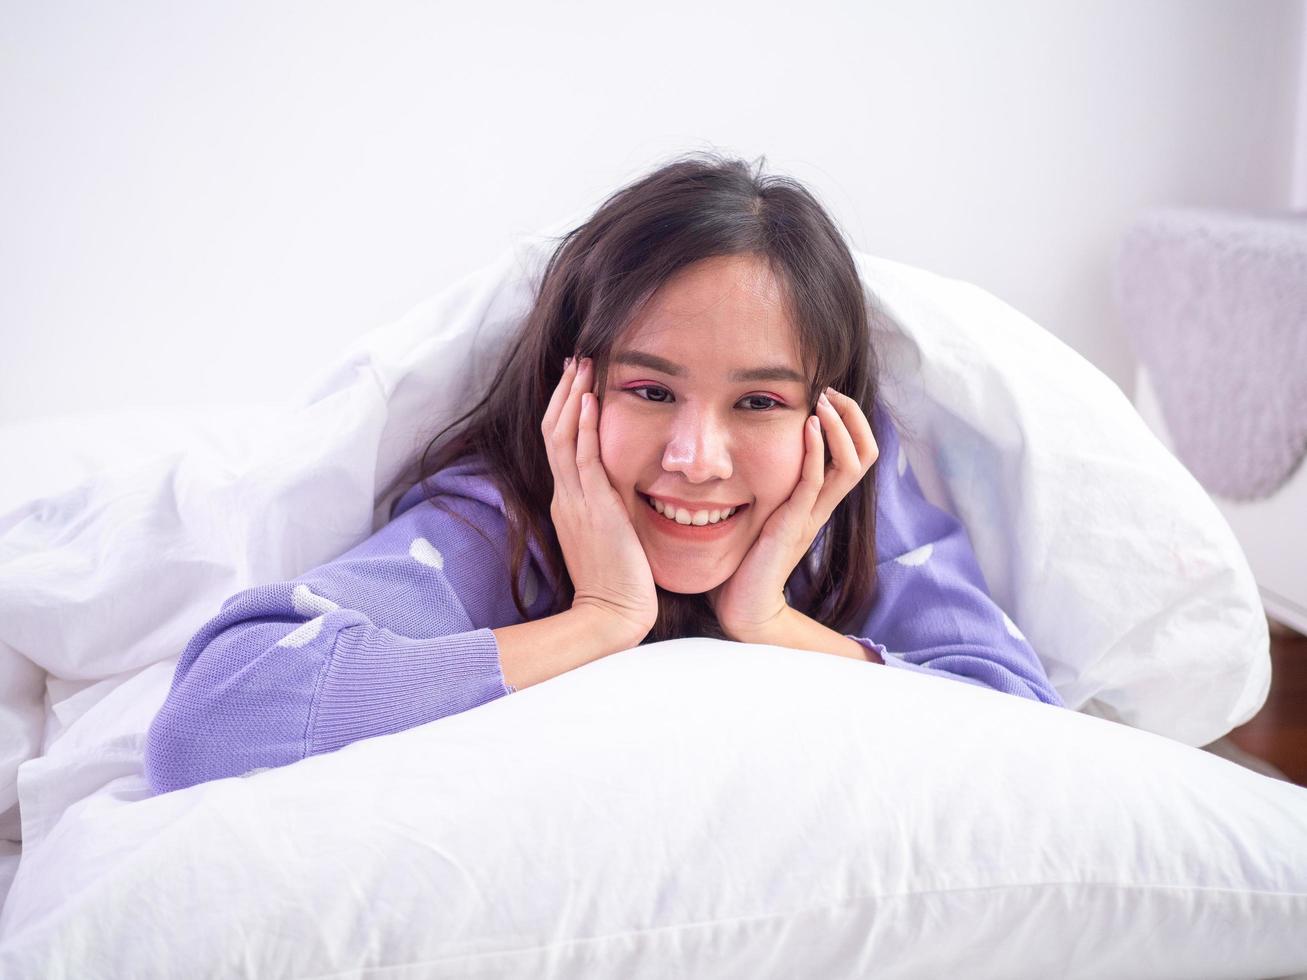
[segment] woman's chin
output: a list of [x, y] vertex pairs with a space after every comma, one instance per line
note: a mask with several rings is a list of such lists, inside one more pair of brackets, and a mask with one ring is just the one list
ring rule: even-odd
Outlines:
[[691, 585], [680, 585], [666, 584], [663, 582], [655, 579], [656, 584], [664, 591], [670, 593], [690, 595], [701, 594], [709, 590], [711, 586], [707, 588], [702, 588]]
[[682, 594], [701, 594], [714, 589], [728, 578], [730, 574], [696, 573], [683, 568], [671, 573], [664, 573], [656, 568], [651, 568], [656, 586], [667, 592]]

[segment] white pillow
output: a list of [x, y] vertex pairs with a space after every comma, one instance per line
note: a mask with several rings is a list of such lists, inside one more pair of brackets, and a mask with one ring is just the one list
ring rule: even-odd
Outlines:
[[[1307, 791], [1173, 740], [1012, 695], [839, 656], [691, 638], [621, 652], [470, 711], [275, 769], [151, 798], [139, 760], [144, 734], [103, 745], [99, 760], [109, 785], [75, 806], [24, 859], [0, 920], [0, 976], [385, 975], [568, 977], [1272, 977], [1307, 969]], [[162, 702], [162, 686], [138, 703], [141, 722]], [[58, 784], [41, 759], [22, 774]]]

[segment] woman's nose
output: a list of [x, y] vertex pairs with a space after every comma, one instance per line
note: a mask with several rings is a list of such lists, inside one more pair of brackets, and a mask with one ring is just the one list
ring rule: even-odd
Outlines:
[[665, 470], [682, 472], [690, 482], [702, 482], [712, 479], [728, 479], [732, 474], [728, 433], [724, 426], [707, 414], [686, 414], [675, 422], [664, 451], [663, 466]]

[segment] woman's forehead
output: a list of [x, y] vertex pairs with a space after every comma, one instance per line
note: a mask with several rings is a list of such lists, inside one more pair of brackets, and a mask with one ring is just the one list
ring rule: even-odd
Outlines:
[[767, 262], [756, 256], [720, 256], [698, 262], [679, 271], [644, 303], [619, 335], [610, 352], [610, 363], [645, 368], [678, 377], [699, 376], [732, 381], [757, 380], [806, 382], [798, 337], [783, 293]]
[[768, 262], [758, 255], [716, 256], [700, 261], [679, 270], [655, 291], [636, 322], [647, 320], [664, 322], [696, 324], [744, 314], [782, 321], [787, 320], [784, 290]]

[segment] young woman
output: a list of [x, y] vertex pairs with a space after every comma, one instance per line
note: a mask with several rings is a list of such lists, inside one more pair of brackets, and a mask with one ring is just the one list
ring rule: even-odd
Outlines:
[[852, 257], [837, 227], [812, 195], [791, 179], [763, 174], [741, 161], [696, 155], [676, 160], [612, 195], [585, 224], [564, 236], [544, 269], [535, 303], [483, 398], [430, 442], [413, 487], [396, 502], [389, 524], [342, 556], [291, 581], [255, 587], [232, 596], [188, 644], [147, 742], [146, 773], [155, 793], [272, 767], [461, 712], [638, 644], [689, 636], [775, 644], [908, 669], [1063, 706], [1026, 639], [990, 597], [963, 527], [924, 499], [878, 392], [877, 363], [870, 341], [867, 302]]

